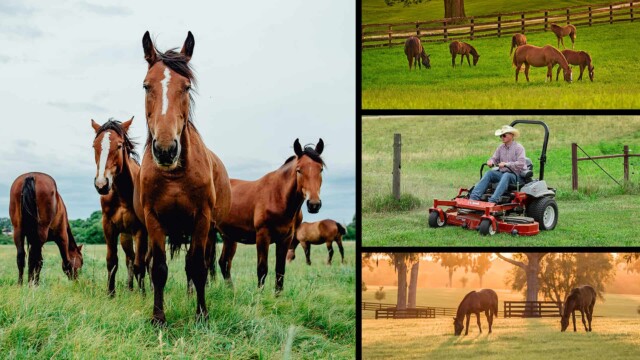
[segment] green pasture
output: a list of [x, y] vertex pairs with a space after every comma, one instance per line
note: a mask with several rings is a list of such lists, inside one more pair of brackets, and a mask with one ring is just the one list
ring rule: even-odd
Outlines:
[[[640, 62], [640, 45], [635, 36], [640, 30], [640, 22], [629, 23], [595, 25], [591, 27], [579, 27], [577, 31], [576, 50], [585, 50], [591, 55], [595, 69], [595, 82], [588, 81], [588, 73], [583, 75], [583, 81], [577, 81], [580, 68], [574, 67], [573, 83], [563, 82], [561, 73], [560, 81], [545, 82], [546, 68], [531, 68], [529, 75], [531, 82], [527, 83], [524, 73], [520, 74], [518, 83], [515, 82], [515, 72], [509, 52], [511, 45], [511, 37], [477, 39], [470, 42], [481, 55], [477, 66], [460, 65], [460, 58], [456, 59], [456, 67], [452, 69], [448, 43], [425, 43], [425, 48], [431, 59], [431, 69], [409, 71], [406, 57], [402, 46], [362, 50], [362, 109], [598, 109], [627, 109], [640, 108], [640, 72], [634, 70]], [[556, 38], [552, 32], [527, 34], [528, 43], [539, 46], [550, 44], [556, 47]]]
[[[640, 153], [640, 117], [614, 116], [426, 116], [422, 117], [365, 117], [362, 121], [362, 233], [364, 246], [638, 246], [640, 239], [638, 234], [640, 211], [640, 158], [630, 158], [630, 182], [621, 188], [591, 162], [579, 162], [579, 190], [575, 192], [571, 189], [571, 143], [576, 141], [590, 156], [620, 154], [624, 144], [629, 145], [632, 153]], [[557, 189], [559, 220], [556, 230], [543, 232], [533, 237], [513, 237], [505, 233], [483, 238], [476, 232], [457, 227], [429, 228], [427, 223], [428, 211], [435, 199], [450, 199], [456, 196], [459, 188], [469, 188], [479, 181], [479, 168], [493, 153], [500, 142], [493, 134], [494, 130], [516, 119], [537, 119], [545, 121], [551, 130], [544, 177], [548, 185]], [[384, 206], [389, 200], [391, 193], [394, 133], [402, 133], [402, 152], [401, 185], [403, 195], [419, 202], [419, 207], [406, 211], [385, 210]], [[520, 140], [534, 164], [534, 178], [538, 177], [539, 157], [544, 133], [540, 126], [518, 125], [522, 132]], [[614, 178], [621, 182], [623, 178], [622, 158], [597, 160]]]
[[84, 249], [84, 266], [78, 282], [68, 281], [62, 272], [59, 252], [54, 244], [45, 245], [45, 258], [40, 287], [18, 286], [14, 246], [0, 245], [0, 354], [2, 359], [127, 359], [131, 358], [154, 359], [193, 359], [198, 358], [233, 359], [351, 359], [355, 357], [355, 243], [345, 242], [345, 265], [335, 258], [333, 266], [325, 265], [326, 247], [312, 247], [312, 266], [306, 266], [301, 249], [297, 259], [287, 266], [283, 292], [277, 297], [274, 292], [275, 247], [271, 246], [268, 276], [264, 290], [257, 290], [255, 246], [239, 245], [233, 266], [234, 289], [230, 288], [219, 278], [207, 286], [206, 295], [210, 318], [207, 323], [195, 322], [196, 297], [187, 295], [183, 252], [169, 263], [169, 276], [165, 290], [165, 309], [169, 325], [165, 328], [156, 328], [149, 323], [154, 299], [147, 285], [147, 295], [127, 290], [124, 257], [121, 251], [115, 299], [108, 298], [106, 292], [105, 245], [87, 245]]

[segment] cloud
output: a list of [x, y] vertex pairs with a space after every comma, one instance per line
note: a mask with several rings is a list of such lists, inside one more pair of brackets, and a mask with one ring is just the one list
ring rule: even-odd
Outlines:
[[12, 35], [23, 38], [37, 38], [42, 37], [44, 33], [38, 28], [26, 25], [18, 24], [20, 25], [0, 25], [0, 33]]
[[118, 6], [112, 6], [98, 5], [85, 2], [80, 4], [82, 8], [90, 12], [101, 15], [112, 16], [118, 16], [129, 15], [133, 12], [130, 9]]
[[31, 15], [34, 11], [33, 9], [22, 4], [18, 1], [4, 0], [0, 4], [0, 14], [11, 15]]
[[105, 108], [91, 103], [82, 102], [74, 103], [58, 101], [48, 101], [47, 105], [63, 110], [67, 111], [86, 112], [105, 112], [109, 111]]

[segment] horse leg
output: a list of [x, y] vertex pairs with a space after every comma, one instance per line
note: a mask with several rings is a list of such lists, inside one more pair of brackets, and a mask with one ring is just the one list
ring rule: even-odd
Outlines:
[[135, 255], [132, 235], [130, 234], [120, 233], [120, 242], [121, 246], [125, 253], [126, 257], [126, 263], [128, 274], [128, 282], [127, 282], [129, 290], [133, 291], [134, 279], [134, 271], [133, 267], [135, 259]]
[[164, 289], [168, 275], [168, 270], [166, 262], [165, 243], [165, 239], [166, 235], [156, 218], [152, 216], [152, 212], [147, 212], [145, 219], [150, 242], [152, 259], [150, 276], [153, 282], [154, 300], [154, 304], [152, 320], [152, 324], [161, 326], [166, 324], [166, 317], [164, 312], [163, 301]]
[[466, 324], [465, 335], [468, 335], [469, 327], [470, 318], [471, 314], [469, 313], [470, 314], [466, 314]]
[[328, 254], [327, 265], [331, 265], [334, 252], [331, 239], [325, 243], [328, 250]]
[[566, 49], [566, 47], [564, 43], [563, 37], [560, 38], [563, 48], [564, 49]]
[[559, 65], [556, 73], [556, 81], [558, 81], [559, 77], [559, 72], [561, 71], [561, 67]]
[[107, 246], [106, 262], [107, 266], [108, 276], [108, 295], [112, 297], [115, 296], [115, 280], [118, 267], [117, 244], [118, 234], [115, 230], [106, 220], [103, 220], [103, 228], [105, 239]]
[[479, 329], [480, 333], [482, 333], [481, 323], [480, 318], [480, 312], [477, 312], [476, 314], [477, 322]]
[[30, 246], [29, 250], [28, 261], [28, 281], [30, 285], [38, 286], [39, 282], [39, 272], [42, 266], [43, 259], [42, 258], [42, 243], [37, 243]]
[[295, 252], [297, 247], [300, 243], [296, 238], [295, 236], [294, 236], [291, 242], [290, 246], [288, 250], [287, 257], [287, 262], [290, 262], [294, 260], [295, 258]]
[[418, 53], [415, 57], [415, 62], [418, 66], [418, 67], [421, 71], [421, 65], [420, 56]]
[[580, 82], [582, 79], [583, 74], [585, 67], [585, 65], [581, 64], [580, 67], [580, 75], [578, 79]]
[[25, 237], [22, 233], [21, 229], [14, 228], [14, 232], [13, 237], [15, 245], [17, 250], [17, 256], [18, 278], [18, 285], [23, 285], [23, 276], [25, 264], [25, 257], [26, 255], [24, 245]]
[[455, 67], [455, 60], [456, 54], [454, 53], [451, 54], [452, 58], [452, 67], [456, 68]]
[[588, 332], [589, 331], [585, 320], [585, 314], [584, 310], [580, 309], [582, 321], [584, 327], [586, 332]]
[[529, 71], [530, 65], [529, 63], [525, 63], [525, 75], [528, 83], [530, 81], [529, 78]]
[[588, 315], [589, 328], [589, 332], [593, 331], [592, 330], [591, 324], [593, 315], [593, 311], [594, 303], [592, 303], [589, 307], [587, 317]]
[[194, 285], [196, 290], [197, 301], [196, 320], [208, 320], [208, 311], [206, 306], [205, 293], [205, 289], [208, 272], [206, 266], [205, 254], [211, 225], [209, 213], [205, 212], [197, 218], [191, 238], [191, 242], [188, 254], [187, 273], [190, 273]]
[[219, 262], [220, 269], [223, 277], [229, 286], [232, 286], [231, 274], [231, 270], [232, 262], [234, 256], [237, 248], [237, 243], [229, 238], [229, 237], [223, 234], [223, 245]]
[[552, 82], [552, 74], [553, 64], [549, 64], [547, 65], [548, 69], [547, 74], [545, 80], [545, 82], [550, 81], [548, 82]]
[[575, 333], [577, 330], [576, 325], [575, 310], [572, 311], [572, 316], [574, 331]]
[[493, 332], [492, 331], [492, 327], [493, 315], [489, 313], [491, 312], [489, 310], [485, 310], [485, 315], [487, 318], [488, 323], [489, 327], [489, 333]]
[[518, 81], [518, 77], [520, 70], [522, 66], [522, 64], [518, 64], [520, 65], [516, 65], [515, 78], [517, 84]]
[[341, 235], [338, 235], [335, 240], [338, 246], [340, 254], [341, 254], [341, 263], [344, 264], [344, 249], [342, 243]]
[[282, 292], [284, 279], [286, 263], [286, 257], [289, 246], [292, 238], [288, 236], [282, 239], [276, 243], [276, 276], [275, 289], [276, 293]]
[[303, 249], [305, 254], [306, 260], [307, 265], [311, 265], [310, 253], [311, 245], [310, 243], [306, 242], [301, 242], [301, 245]]
[[205, 257], [206, 261], [206, 266], [213, 281], [215, 281], [216, 275], [216, 268], [215, 264], [216, 256], [217, 231], [217, 230], [213, 224], [210, 228], [208, 237], [206, 245]]
[[469, 54], [466, 54], [466, 58], [468, 62], [468, 65], [471, 66], [470, 63], [470, 61]]
[[135, 258], [133, 268], [134, 275], [140, 289], [144, 294], [145, 290], [144, 279], [145, 273], [145, 266], [147, 263], [145, 257], [147, 256], [148, 248], [148, 241], [146, 231], [142, 229], [140, 229], [134, 233], [135, 243]]
[[408, 59], [409, 65], [409, 70], [412, 70], [414, 58], [413, 57], [409, 57]]
[[271, 237], [268, 229], [264, 227], [260, 228], [256, 234], [257, 263], [258, 288], [263, 288], [265, 280], [268, 270], [268, 256], [269, 246], [271, 242]]

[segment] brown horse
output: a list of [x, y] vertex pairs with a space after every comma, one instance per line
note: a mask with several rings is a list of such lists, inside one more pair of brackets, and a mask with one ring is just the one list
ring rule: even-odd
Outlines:
[[551, 29], [557, 37], [558, 43], [558, 49], [561, 42], [564, 48], [566, 48], [562, 37], [569, 35], [572, 42], [572, 49], [574, 48], [574, 44], [576, 36], [576, 29], [574, 25], [569, 24], [565, 26], [560, 26], [554, 23], [551, 24]]
[[238, 242], [256, 245], [258, 259], [257, 264], [258, 286], [262, 289], [267, 273], [269, 244], [276, 243], [276, 275], [275, 288], [277, 293], [282, 290], [284, 280], [286, 257], [295, 229], [301, 207], [306, 199], [309, 213], [317, 213], [321, 207], [320, 192], [324, 163], [321, 157], [324, 145], [322, 138], [315, 147], [308, 145], [303, 149], [297, 138], [294, 143], [294, 154], [279, 168], [254, 181], [231, 179], [232, 195], [232, 203], [229, 215], [220, 226], [224, 243], [219, 263], [224, 278], [230, 282], [232, 261]]
[[525, 75], [528, 82], [530, 77], [528, 75], [530, 66], [539, 67], [547, 66], [548, 70], [547, 73], [546, 80], [552, 81], [552, 68], [557, 64], [563, 69], [565, 81], [570, 82], [572, 81], [572, 72], [564, 56], [560, 51], [549, 45], [543, 47], [539, 47], [531, 45], [524, 45], [517, 48], [514, 54], [513, 60], [513, 64], [516, 68], [515, 78], [517, 83], [520, 69], [523, 64], [525, 65]]
[[[93, 144], [97, 169], [94, 185], [100, 196], [102, 212], [102, 224], [107, 247], [108, 292], [111, 296], [115, 296], [115, 278], [118, 266], [117, 247], [117, 240], [119, 235], [121, 245], [126, 255], [126, 261], [128, 273], [128, 286], [132, 291], [134, 274], [141, 290], [144, 290], [145, 258], [147, 251], [147, 238], [146, 229], [135, 213], [134, 207], [134, 187], [138, 186], [140, 167], [134, 141], [130, 139], [127, 133], [134, 117], [124, 123], [111, 119], [100, 126], [92, 119], [91, 124], [96, 133]], [[136, 248], [134, 252], [133, 237], [135, 237]]]
[[188, 240], [190, 244], [186, 257], [185, 269], [188, 279], [192, 280], [197, 293], [196, 319], [208, 319], [204, 290], [207, 279], [206, 249], [208, 238], [215, 238], [215, 226], [229, 211], [231, 190], [227, 171], [221, 160], [207, 148], [192, 121], [191, 113], [192, 107], [191, 88], [196, 82], [189, 62], [193, 53], [195, 41], [190, 31], [180, 52], [169, 50], [163, 53], [156, 51], [148, 31], [143, 36], [142, 43], [148, 69], [143, 85], [146, 93], [145, 104], [148, 133], [140, 174], [140, 187], [134, 189], [134, 196], [140, 195], [140, 205], [134, 207], [138, 218], [142, 219], [148, 232], [151, 255], [150, 276], [153, 284], [154, 298], [153, 323], [159, 325], [166, 324], [163, 302], [164, 289], [168, 275], [165, 248], [165, 237], [168, 236], [172, 252]]
[[[569, 324], [569, 316], [572, 315], [574, 332], [577, 331], [576, 326], [575, 311], [580, 310], [582, 317], [582, 321], [586, 332], [592, 332], [591, 324], [593, 315], [593, 310], [596, 299], [596, 292], [592, 286], [584, 285], [577, 288], [574, 288], [566, 298], [563, 307], [561, 322], [561, 331], [564, 332], [567, 328]], [[585, 311], [586, 313], [589, 325], [588, 329], [585, 320]]]
[[409, 64], [409, 68], [411, 71], [413, 64], [414, 59], [416, 64], [421, 69], [420, 63], [420, 59], [424, 66], [428, 69], [430, 68], [430, 55], [427, 55], [423, 47], [419, 38], [413, 36], [408, 38], [405, 42], [404, 52], [405, 52]]
[[449, 46], [452, 59], [452, 66], [455, 67], [455, 59], [457, 54], [461, 54], [461, 67], [465, 56], [466, 56], [469, 66], [471, 66], [469, 58], [470, 53], [473, 57], [473, 65], [476, 66], [480, 56], [474, 47], [469, 44], [462, 42], [456, 41], [452, 41]]
[[65, 205], [58, 191], [54, 179], [45, 173], [34, 172], [21, 175], [11, 185], [9, 212], [14, 231], [13, 238], [17, 249], [18, 283], [22, 286], [25, 261], [25, 251], [24, 246], [26, 237], [29, 256], [28, 281], [35, 285], [39, 284], [40, 273], [43, 264], [42, 249], [45, 242], [54, 241], [58, 246], [62, 260], [62, 270], [71, 279], [77, 279], [78, 273], [83, 264], [82, 245], [78, 246], [75, 242], [69, 223]]
[[457, 310], [457, 314], [454, 320], [454, 327], [455, 335], [461, 335], [462, 331], [465, 327], [463, 325], [463, 320], [466, 315], [466, 328], [465, 335], [468, 335], [470, 317], [473, 312], [477, 318], [477, 323], [481, 334], [482, 332], [480, 317], [480, 312], [484, 311], [488, 321], [490, 334], [492, 331], [493, 316], [498, 316], [498, 297], [494, 290], [488, 289], [484, 289], [479, 291], [472, 291], [465, 296], [461, 302]]
[[[582, 51], [575, 51], [566, 49], [561, 52], [565, 57], [567, 61], [570, 65], [578, 65], [580, 68], [580, 75], [578, 80], [582, 80], [583, 73], [585, 68], [587, 68], [589, 72], [590, 81], [594, 81], [594, 67], [591, 63], [591, 59], [590, 55], [586, 52]], [[558, 79], [560, 70], [560, 66], [557, 71], [556, 81]]]
[[517, 33], [512, 36], [512, 43], [510, 51], [510, 56], [512, 55], [513, 49], [518, 47], [519, 46], [526, 45], [527, 43], [526, 36], [523, 34]]
[[327, 219], [321, 221], [309, 223], [310, 222], [303, 222], [298, 226], [296, 226], [295, 233], [288, 251], [287, 260], [291, 261], [295, 259], [295, 250], [300, 243], [305, 253], [307, 265], [311, 265], [310, 254], [311, 245], [317, 245], [326, 244], [329, 253], [327, 261], [327, 265], [331, 265], [332, 259], [334, 253], [333, 246], [334, 240], [337, 244], [341, 255], [342, 261], [344, 264], [344, 250], [342, 244], [342, 236], [346, 234], [346, 228], [341, 224], [333, 220]]

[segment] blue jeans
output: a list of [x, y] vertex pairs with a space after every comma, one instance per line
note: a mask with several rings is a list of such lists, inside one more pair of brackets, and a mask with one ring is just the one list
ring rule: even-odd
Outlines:
[[510, 183], [515, 184], [517, 179], [513, 173], [507, 172], [501, 172], [498, 170], [493, 170], [485, 173], [480, 181], [475, 186], [470, 196], [470, 200], [480, 200], [480, 197], [484, 194], [491, 183], [498, 183], [498, 184], [494, 192], [488, 201], [496, 204], [500, 198], [507, 190]]

